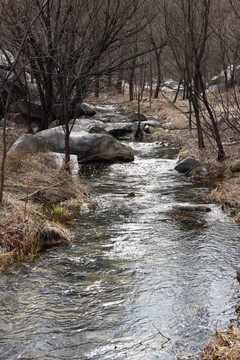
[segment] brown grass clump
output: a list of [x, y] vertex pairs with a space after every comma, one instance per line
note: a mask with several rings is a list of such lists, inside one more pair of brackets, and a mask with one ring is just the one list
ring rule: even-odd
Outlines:
[[0, 262], [4, 263], [25, 258], [28, 255], [35, 256], [41, 249], [58, 244], [65, 241], [70, 241], [70, 233], [62, 224], [68, 225], [72, 222], [73, 216], [72, 211], [61, 205], [61, 201], [74, 201], [82, 203], [88, 201], [86, 197], [86, 188], [76, 179], [63, 169], [56, 166], [51, 158], [46, 154], [37, 154], [33, 156], [29, 155], [7, 157], [5, 176], [6, 177], [4, 193], [4, 200], [0, 207]]
[[209, 194], [209, 199], [214, 202], [222, 205], [222, 210], [226, 210], [230, 209], [231, 213], [235, 218], [235, 221], [240, 224], [240, 190], [239, 192], [240, 186], [240, 176], [236, 176], [232, 178], [226, 178], [218, 184], [214, 190]]
[[5, 189], [19, 199], [25, 200], [27, 198], [38, 202], [55, 204], [61, 201], [79, 197], [83, 197], [87, 190], [76, 180], [75, 182], [71, 175], [63, 169], [56, 166], [51, 157], [49, 157], [47, 153], [42, 153], [34, 156], [29, 155], [19, 156], [12, 156], [7, 158], [6, 171], [6, 180]]
[[224, 332], [220, 332], [216, 330], [211, 336], [211, 339], [209, 343], [205, 348], [204, 353], [200, 358], [202, 360], [240, 360], [240, 329], [234, 328], [230, 328]]

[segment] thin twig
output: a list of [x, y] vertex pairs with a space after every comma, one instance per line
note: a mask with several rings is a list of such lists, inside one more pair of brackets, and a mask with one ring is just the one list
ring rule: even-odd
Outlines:
[[162, 334], [162, 333], [150, 319], [150, 321], [153, 326], [164, 339], [165, 337], [166, 341], [161, 345], [161, 349], [162, 348], [170, 341], [172, 340], [168, 337]]

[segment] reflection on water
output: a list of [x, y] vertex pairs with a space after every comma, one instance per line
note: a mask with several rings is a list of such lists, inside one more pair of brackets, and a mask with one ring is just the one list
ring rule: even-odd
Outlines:
[[[174, 149], [160, 148], [157, 144], [132, 143], [137, 156], [133, 163], [117, 163], [103, 166], [87, 165], [82, 169], [82, 176], [93, 186], [93, 195], [99, 203], [99, 210], [95, 213], [82, 216], [76, 224], [76, 239], [70, 247], [62, 247], [44, 254], [32, 264], [10, 269], [0, 276], [1, 292], [0, 298], [1, 330], [0, 345], [2, 359], [41, 359], [122, 360], [183, 359], [202, 350], [212, 329], [219, 319], [225, 327], [231, 318], [236, 318], [239, 310], [239, 285], [234, 274], [240, 249], [239, 230], [228, 217], [223, 214], [217, 206], [210, 204], [212, 212], [178, 217], [171, 211], [172, 206], [181, 203], [202, 203], [209, 188], [178, 174], [173, 170], [176, 160], [176, 153]], [[136, 197], [125, 197], [131, 192], [135, 192]]]

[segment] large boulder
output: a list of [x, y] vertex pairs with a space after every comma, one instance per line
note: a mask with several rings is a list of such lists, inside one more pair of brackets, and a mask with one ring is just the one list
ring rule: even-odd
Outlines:
[[23, 134], [12, 146], [8, 151], [8, 155], [20, 155], [28, 153], [32, 154], [40, 152], [45, 152], [49, 150], [48, 143], [47, 141], [42, 138], [36, 136], [32, 134]]
[[[76, 154], [80, 162], [95, 161], [132, 161], [134, 158], [133, 150], [128, 146], [122, 144], [112, 137], [113, 136], [102, 134], [91, 134], [84, 131], [79, 132], [73, 131], [70, 136], [69, 142], [70, 152], [72, 154]], [[48, 142], [51, 151], [61, 153], [65, 151], [65, 132], [61, 126], [55, 128], [41, 131], [36, 134], [36, 136]]]
[[180, 162], [175, 166], [175, 170], [176, 170], [181, 173], [186, 173], [201, 165], [202, 164], [201, 161], [193, 157], [187, 157], [187, 158]]

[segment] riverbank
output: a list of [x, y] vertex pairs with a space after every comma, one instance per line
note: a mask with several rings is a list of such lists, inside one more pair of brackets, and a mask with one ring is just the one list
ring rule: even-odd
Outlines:
[[3, 201], [1, 205], [1, 209], [0, 226], [1, 230], [0, 245], [0, 262], [3, 268], [14, 261], [26, 261], [36, 256], [43, 250], [72, 240], [73, 235], [70, 229], [74, 221], [74, 217], [80, 213], [82, 205], [86, 203], [88, 208], [94, 208], [95, 204], [87, 197], [88, 191], [86, 186], [80, 184], [79, 179], [71, 175], [62, 168], [59, 168], [50, 156], [46, 152], [32, 155], [7, 156], [5, 171], [5, 184]]

